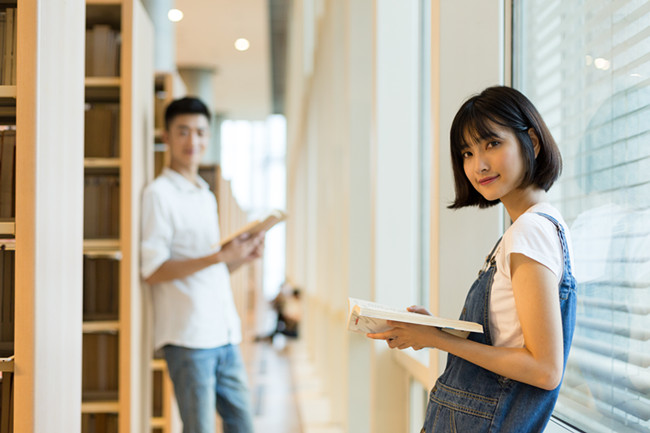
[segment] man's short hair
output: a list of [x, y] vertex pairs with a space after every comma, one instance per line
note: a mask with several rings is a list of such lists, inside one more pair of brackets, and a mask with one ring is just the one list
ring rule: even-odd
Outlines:
[[168, 130], [174, 118], [180, 115], [191, 114], [200, 114], [205, 116], [209, 123], [211, 118], [210, 112], [206, 105], [199, 98], [193, 97], [185, 97], [172, 101], [167, 107], [165, 113], [165, 128]]

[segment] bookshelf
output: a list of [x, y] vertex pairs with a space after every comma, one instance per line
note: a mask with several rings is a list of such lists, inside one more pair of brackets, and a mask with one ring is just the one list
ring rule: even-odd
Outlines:
[[[172, 433], [174, 423], [172, 407], [176, 404], [171, 381], [165, 361], [160, 353], [154, 353], [150, 365], [150, 375], [152, 383], [151, 392], [151, 412], [150, 429], [151, 433]], [[154, 178], [161, 173], [163, 168], [169, 166], [169, 153], [166, 145], [162, 140], [164, 129], [164, 113], [167, 106], [175, 97], [173, 74], [168, 72], [156, 72], [154, 78], [154, 97], [153, 101], [154, 109], [154, 137], [153, 144]]]
[[14, 420], [14, 413], [15, 303], [15, 281], [16, 273], [15, 258], [16, 243], [15, 239], [16, 159], [16, 98], [17, 94], [16, 77], [16, 44], [17, 2], [0, 3], [0, 174], [0, 433], [13, 432]]
[[155, 97], [154, 104], [155, 115], [154, 130], [154, 177], [157, 177], [161, 172], [163, 168], [169, 166], [169, 153], [167, 150], [167, 145], [163, 143], [162, 138], [165, 126], [164, 119], [164, 113], [167, 106], [174, 98], [173, 85], [174, 83], [173, 74], [165, 72], [159, 72], [155, 74], [154, 85], [154, 93]]
[[148, 371], [151, 352], [144, 312], [148, 301], [143, 295], [139, 277], [140, 199], [142, 189], [150, 179], [151, 158], [147, 156], [153, 143], [153, 89], [146, 85], [153, 75], [153, 28], [139, 0], [86, 0], [86, 49], [84, 161], [83, 317], [81, 431], [87, 433], [98, 431], [109, 433], [134, 433], [148, 430], [150, 421], [150, 380], [143, 372]]

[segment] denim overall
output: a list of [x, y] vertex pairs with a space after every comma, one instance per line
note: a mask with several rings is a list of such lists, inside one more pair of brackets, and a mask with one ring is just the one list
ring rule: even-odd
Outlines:
[[[430, 433], [448, 432], [471, 433], [487, 432], [496, 433], [513, 433], [542, 432], [550, 417], [557, 399], [560, 386], [553, 390], [549, 391], [500, 376], [454, 355], [449, 354], [445, 370], [431, 391], [424, 426], [421, 432]], [[494, 253], [496, 245], [486, 260], [485, 265], [469, 291], [460, 319], [483, 324], [484, 334], [470, 333], [469, 339], [483, 344], [492, 345], [488, 316], [488, 308], [492, 283], [496, 268]], [[565, 368], [573, 335], [576, 312], [576, 299], [575, 280], [572, 274], [567, 244], [563, 228], [554, 218], [546, 214], [538, 213], [555, 224], [562, 245], [564, 260], [563, 276], [559, 286], [559, 292], [562, 321]]]

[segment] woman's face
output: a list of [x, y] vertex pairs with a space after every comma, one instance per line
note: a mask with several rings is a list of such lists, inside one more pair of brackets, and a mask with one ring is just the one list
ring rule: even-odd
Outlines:
[[488, 201], [501, 200], [506, 206], [509, 197], [520, 194], [520, 186], [524, 178], [526, 167], [519, 142], [513, 131], [509, 128], [494, 124], [491, 129], [492, 133], [491, 137], [477, 139], [468, 135], [466, 139], [468, 146], [461, 150], [465, 175], [476, 190]]

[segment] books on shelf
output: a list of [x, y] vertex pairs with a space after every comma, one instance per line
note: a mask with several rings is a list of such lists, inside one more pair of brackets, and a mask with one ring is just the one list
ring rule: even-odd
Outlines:
[[0, 130], [0, 218], [13, 218], [15, 215], [15, 155], [16, 133], [15, 129]]
[[83, 265], [83, 315], [84, 321], [108, 320], [117, 320], [119, 316], [119, 260], [104, 258], [91, 258], [85, 255]]
[[0, 12], [0, 85], [16, 85], [16, 67], [17, 25], [16, 8], [6, 8]]
[[437, 327], [449, 333], [465, 338], [472, 332], [483, 333], [482, 325], [472, 322], [443, 318], [416, 313], [368, 301], [353, 298], [349, 298], [349, 311], [347, 323], [348, 330], [360, 333], [381, 333], [393, 328], [387, 324], [387, 320]]
[[119, 199], [120, 179], [118, 174], [89, 174], [87, 173], [84, 180], [84, 239], [114, 239], [119, 237]]
[[13, 372], [3, 371], [0, 381], [0, 433], [11, 433], [15, 430], [13, 428], [14, 384], [14, 376]]
[[113, 158], [119, 156], [119, 104], [115, 103], [94, 103], [92, 104], [86, 104], [84, 128], [84, 153], [86, 158]]
[[118, 371], [119, 359], [119, 340], [118, 335], [109, 333], [85, 333], [82, 338], [82, 362], [83, 366], [82, 373], [82, 397], [84, 402], [98, 401], [117, 400], [119, 377]]
[[114, 77], [119, 76], [121, 37], [118, 31], [105, 24], [97, 24], [86, 30], [86, 77]]
[[15, 255], [14, 251], [8, 251], [4, 249], [0, 249], [0, 356], [9, 356], [13, 354], [14, 331], [15, 323], [14, 313], [15, 311]]
[[286, 213], [277, 209], [270, 212], [264, 217], [250, 222], [229, 235], [221, 239], [217, 246], [222, 246], [244, 234], [248, 234], [253, 236], [263, 231], [267, 231], [278, 223], [284, 221], [287, 217]]

